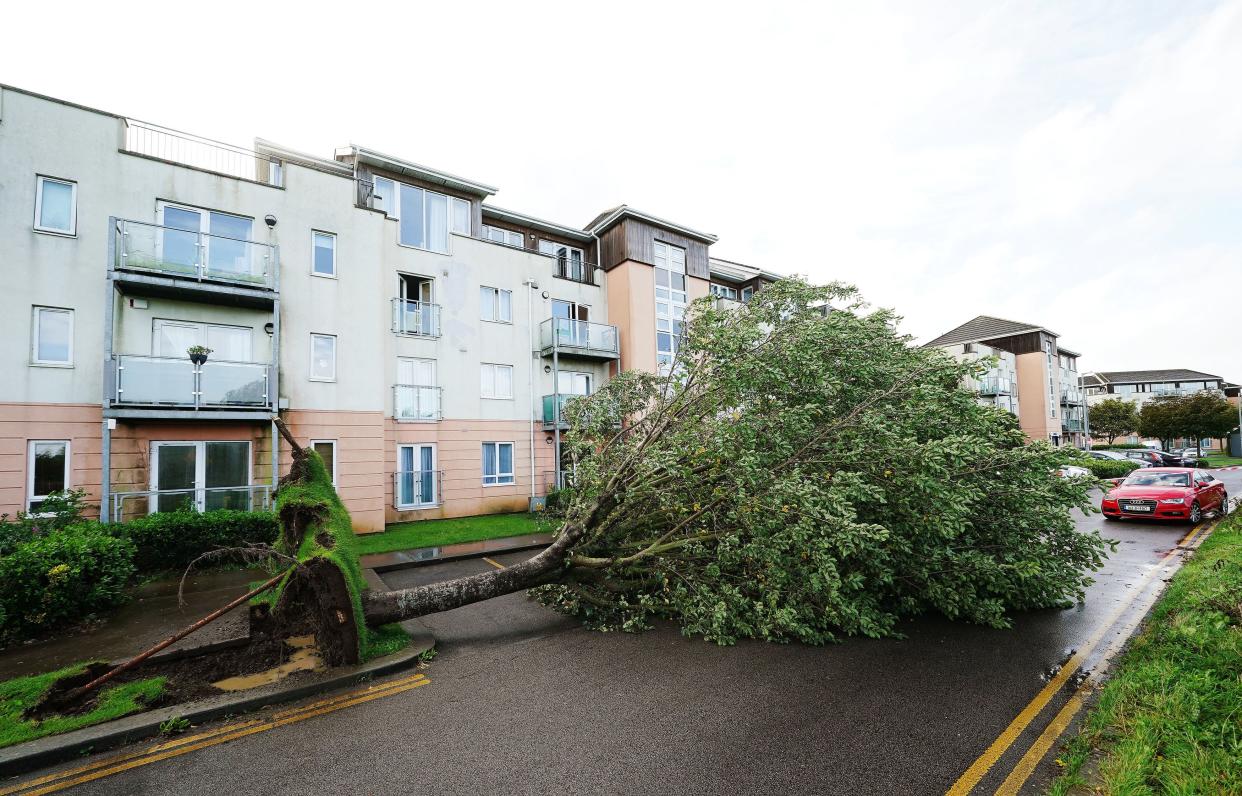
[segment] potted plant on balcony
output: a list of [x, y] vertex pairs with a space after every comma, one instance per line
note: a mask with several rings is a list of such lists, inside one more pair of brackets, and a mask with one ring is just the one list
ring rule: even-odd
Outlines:
[[191, 361], [197, 366], [201, 366], [206, 363], [209, 354], [212, 353], [212, 349], [201, 345], [195, 345], [187, 348], [187, 353]]

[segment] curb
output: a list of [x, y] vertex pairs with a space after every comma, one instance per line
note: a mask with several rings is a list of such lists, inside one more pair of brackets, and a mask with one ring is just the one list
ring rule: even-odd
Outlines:
[[[524, 540], [519, 543], [491, 546], [490, 542], [504, 542], [505, 538], [477, 543], [465, 543], [440, 547], [415, 548], [360, 556], [360, 563], [365, 568], [380, 573], [435, 564], [545, 547], [553, 541], [553, 534], [533, 534], [506, 538]], [[455, 547], [473, 546], [482, 543], [482, 548], [459, 552], [442, 553], [441, 551]], [[393, 557], [399, 559], [386, 563], [376, 563], [379, 559]]]
[[158, 734], [161, 722], [178, 717], [197, 725], [224, 716], [238, 714], [352, 685], [415, 666], [421, 654], [435, 647], [435, 637], [415, 619], [400, 624], [412, 636], [410, 645], [399, 652], [356, 666], [337, 668], [321, 677], [296, 683], [274, 684], [238, 694], [228, 694], [130, 715], [105, 723], [35, 740], [0, 750], [0, 777], [8, 777], [91, 753], [99, 752]]

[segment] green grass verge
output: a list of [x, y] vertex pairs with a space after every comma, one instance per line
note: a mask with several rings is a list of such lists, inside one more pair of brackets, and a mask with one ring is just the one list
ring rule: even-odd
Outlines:
[[94, 709], [81, 715], [48, 718], [42, 721], [29, 721], [22, 718], [22, 713], [37, 701], [56, 679], [81, 672], [87, 664], [79, 663], [53, 672], [13, 679], [0, 683], [0, 748], [101, 723], [143, 710], [164, 691], [165, 677], [155, 677], [104, 688]]
[[373, 659], [396, 653], [408, 646], [411, 640], [411, 636], [403, 630], [399, 624], [394, 623], [374, 629], [369, 629], [362, 653], [361, 661], [364, 663]]
[[1209, 454], [1203, 457], [1207, 459], [1211, 467], [1218, 467], [1242, 465], [1242, 457], [1234, 457], [1223, 454]]
[[[1175, 577], [1100, 694], [1099, 699], [1061, 759], [1066, 769], [1049, 790], [1050, 794], [1242, 793], [1242, 511], [1222, 521]], [[1094, 758], [1094, 765], [1084, 772], [1084, 764]]]
[[524, 535], [550, 531], [549, 524], [528, 513], [517, 513], [437, 520], [426, 520], [391, 525], [382, 533], [357, 536], [356, 543], [359, 553], [363, 555]]

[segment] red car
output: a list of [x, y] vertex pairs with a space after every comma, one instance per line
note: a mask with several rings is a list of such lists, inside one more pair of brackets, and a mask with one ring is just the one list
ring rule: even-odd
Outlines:
[[1228, 499], [1224, 484], [1208, 472], [1192, 468], [1174, 467], [1158, 467], [1135, 470], [1119, 484], [1105, 494], [1100, 507], [1106, 519], [1113, 520], [1125, 517], [1164, 520], [1180, 520], [1198, 523], [1205, 512], [1214, 509], [1222, 510]]

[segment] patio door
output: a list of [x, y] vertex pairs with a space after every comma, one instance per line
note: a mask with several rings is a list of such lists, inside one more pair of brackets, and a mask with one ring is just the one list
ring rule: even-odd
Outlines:
[[589, 339], [589, 328], [590, 312], [588, 306], [561, 300], [552, 300], [552, 316], [558, 340], [561, 345], [580, 346], [587, 346]]
[[435, 420], [440, 417], [440, 408], [438, 404], [439, 393], [436, 386], [435, 360], [398, 357], [397, 378], [397, 388], [395, 392], [395, 416], [400, 419]]
[[435, 505], [438, 499], [436, 486], [435, 449], [434, 444], [410, 444], [398, 446], [398, 457], [395, 504], [398, 509], [412, 509]]
[[161, 262], [194, 271], [200, 265], [207, 271], [227, 275], [252, 276], [249, 245], [252, 232], [252, 219], [229, 214], [161, 202], [158, 206], [161, 224], [168, 229], [161, 230]]
[[250, 443], [242, 441], [190, 441], [186, 442], [151, 442], [151, 490], [160, 492], [149, 502], [149, 511], [153, 513], [187, 509], [200, 511], [230, 508], [244, 510], [251, 509], [250, 480]]
[[187, 349], [194, 345], [203, 345], [213, 350], [211, 358], [216, 361], [239, 362], [253, 362], [252, 333], [251, 328], [158, 319], [153, 320], [153, 334], [152, 351], [155, 356], [175, 358], [185, 358]]

